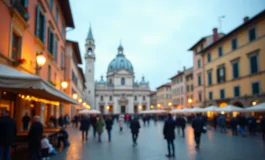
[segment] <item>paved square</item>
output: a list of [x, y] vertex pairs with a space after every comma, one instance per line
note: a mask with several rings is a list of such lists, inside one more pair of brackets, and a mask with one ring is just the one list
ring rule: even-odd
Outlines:
[[[89, 140], [83, 142], [81, 139], [81, 132], [77, 129], [69, 128], [70, 140], [71, 146], [51, 158], [53, 160], [166, 160], [165, 154], [167, 153], [167, 146], [162, 134], [163, 124], [158, 122], [156, 126], [152, 121], [149, 126], [144, 127], [143, 124], [140, 132], [138, 142], [138, 146], [134, 148], [132, 146], [132, 142], [130, 130], [126, 125], [123, 133], [119, 133], [119, 129], [116, 122], [112, 131], [112, 142], [108, 142], [106, 130], [103, 134], [102, 143], [98, 143], [96, 139], [93, 138], [91, 128], [89, 134]], [[265, 160], [265, 144], [260, 138], [246, 137], [247, 138], [230, 136], [212, 131], [208, 131], [208, 133], [202, 135], [201, 145], [201, 149], [197, 152], [194, 147], [193, 131], [191, 127], [186, 127], [186, 137], [182, 138], [176, 134], [175, 145], [176, 157], [173, 159], [184, 160]]]

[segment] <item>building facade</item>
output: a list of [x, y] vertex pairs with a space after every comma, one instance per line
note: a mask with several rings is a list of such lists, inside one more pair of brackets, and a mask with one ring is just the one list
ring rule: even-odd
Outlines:
[[[73, 102], [71, 98], [65, 94], [61, 84], [62, 81], [66, 81], [65, 76], [65, 71], [62, 66], [63, 62], [63, 58], [65, 55], [66, 27], [74, 28], [73, 19], [69, 2], [68, 0], [56, 0], [50, 1], [42, 0], [20, 1], [4, 0], [6, 1], [0, 1], [1, 19], [0, 32], [2, 40], [0, 44], [0, 64], [3, 65], [2, 68], [7, 67], [7, 69], [15, 73], [20, 73], [13, 76], [25, 76], [37, 78], [46, 88], [36, 93], [33, 87], [27, 90], [20, 88], [13, 89], [11, 88], [7, 88], [0, 83], [1, 97], [1, 109], [6, 109], [10, 111], [12, 116], [17, 120], [18, 130], [21, 130], [21, 118], [27, 112], [30, 116], [39, 115], [43, 124], [47, 124], [48, 120], [51, 115], [59, 116], [60, 114], [64, 114], [64, 104], [68, 102]], [[46, 59], [41, 67], [38, 62], [39, 55], [40, 55]], [[47, 94], [54, 95], [48, 97]], [[14, 78], [14, 80], [19, 80], [18, 78]]]
[[172, 97], [171, 87], [171, 83], [167, 83], [162, 85], [157, 88], [157, 109], [163, 109], [170, 110], [172, 107], [173, 105], [172, 100], [171, 96]]
[[171, 78], [171, 86], [172, 104], [174, 107], [175, 108], [186, 108], [185, 104], [186, 98], [185, 90], [186, 85], [185, 80], [185, 76], [184, 72], [185, 72], [185, 68], [184, 67], [184, 71], [177, 71], [179, 72], [176, 75]]
[[185, 88], [186, 88], [185, 92], [185, 96], [186, 98], [184, 102], [184, 106], [187, 108], [190, 108], [197, 107], [193, 105], [193, 92], [194, 88], [193, 84], [194, 86], [193, 77], [193, 68], [190, 68], [184, 71], [185, 79], [185, 86], [186, 84]]
[[157, 109], [157, 92], [151, 91], [150, 96], [150, 106], [151, 104], [150, 109]]
[[241, 107], [247, 107], [265, 101], [265, 64], [261, 61], [265, 59], [265, 18], [265, 10], [251, 19], [245, 18], [242, 24], [220, 39], [203, 49], [199, 54], [203, 57], [203, 61], [205, 65], [204, 69], [205, 85], [205, 89], [206, 105], [217, 105], [221, 107], [230, 104]]

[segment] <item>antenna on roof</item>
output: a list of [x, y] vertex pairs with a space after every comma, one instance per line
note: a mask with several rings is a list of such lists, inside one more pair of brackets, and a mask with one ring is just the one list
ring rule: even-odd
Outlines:
[[223, 15], [218, 17], [219, 25], [219, 30], [221, 34], [222, 31], [222, 20], [226, 17]]

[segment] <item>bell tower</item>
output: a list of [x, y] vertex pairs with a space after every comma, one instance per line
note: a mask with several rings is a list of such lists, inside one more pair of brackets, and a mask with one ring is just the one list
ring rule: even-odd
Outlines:
[[84, 95], [88, 95], [86, 97], [88, 103], [92, 109], [96, 109], [95, 106], [95, 80], [94, 76], [95, 68], [95, 42], [92, 31], [91, 27], [90, 25], [89, 30], [86, 40], [85, 46], [86, 50], [85, 55], [85, 63], [86, 67], [85, 71], [86, 85], [87, 89], [86, 90], [86, 94]]

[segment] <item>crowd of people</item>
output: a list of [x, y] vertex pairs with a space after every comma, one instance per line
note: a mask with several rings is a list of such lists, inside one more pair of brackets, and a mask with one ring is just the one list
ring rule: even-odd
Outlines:
[[[137, 140], [141, 126], [139, 120], [142, 119], [144, 126], [150, 125], [150, 120], [153, 120], [155, 125], [158, 120], [164, 121], [163, 135], [167, 142], [168, 153], [165, 157], [175, 157], [175, 145], [174, 147], [175, 132], [185, 138], [185, 128], [188, 122], [194, 130], [194, 140], [196, 144], [195, 148], [199, 150], [201, 141], [200, 141], [202, 133], [207, 133], [207, 128], [211, 128], [209, 124], [211, 124], [212, 128], [223, 133], [227, 133], [227, 128], [230, 127], [233, 135], [237, 136], [239, 132], [244, 138], [246, 135], [246, 127], [248, 130], [250, 136], [255, 136], [257, 131], [258, 125], [257, 120], [254, 116], [246, 117], [242, 114], [238, 114], [237, 116], [227, 120], [226, 116], [222, 114], [215, 114], [210, 121], [206, 115], [194, 114], [186, 116], [182, 115], [178, 115], [172, 116], [171, 114], [151, 115], [130, 115], [128, 114], [124, 115], [76, 115], [71, 118], [72, 126], [81, 131], [82, 139], [83, 141], [89, 139], [89, 129], [92, 128], [93, 137], [97, 139], [100, 144], [102, 141], [102, 134], [106, 128], [108, 137], [108, 141], [111, 142], [111, 133], [115, 119], [119, 126], [120, 132], [123, 132], [125, 126], [131, 130], [133, 148], [137, 146]], [[31, 119], [26, 112], [22, 119], [22, 128], [24, 132], [28, 132], [28, 146], [30, 158], [31, 160], [45, 158], [57, 153], [56, 149], [52, 145], [49, 141], [49, 137], [44, 134], [44, 127], [40, 120], [40, 116], [35, 116]], [[4, 156], [5, 160], [10, 160], [10, 148], [15, 144], [17, 131], [16, 121], [10, 117], [9, 111], [5, 110], [0, 113], [0, 126], [1, 130], [0, 135], [0, 160]], [[65, 129], [70, 122], [70, 117], [67, 115], [61, 115], [58, 119], [54, 116], [50, 116], [47, 127], [61, 127], [57, 137], [57, 143], [56, 147], [60, 148], [62, 143], [64, 148], [70, 145], [68, 138], [69, 137], [68, 133]], [[263, 140], [265, 141], [265, 116], [260, 120], [259, 127], [262, 133]]]

